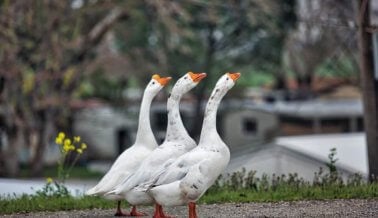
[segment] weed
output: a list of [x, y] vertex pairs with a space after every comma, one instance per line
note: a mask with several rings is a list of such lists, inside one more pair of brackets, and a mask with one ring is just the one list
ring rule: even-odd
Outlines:
[[[62, 132], [59, 132], [55, 140], [55, 143], [60, 146], [61, 157], [58, 161], [57, 168], [57, 173], [58, 179], [54, 181], [50, 176], [45, 180], [47, 181], [44, 187], [36, 192], [36, 195], [42, 197], [69, 197], [71, 196], [68, 190], [65, 185], [65, 181], [70, 177], [70, 173], [78, 160], [83, 153], [87, 148], [87, 144], [81, 141], [81, 136], [76, 136], [71, 139], [71, 138], [66, 137], [66, 134]], [[70, 157], [73, 158], [73, 161], [69, 162]]]

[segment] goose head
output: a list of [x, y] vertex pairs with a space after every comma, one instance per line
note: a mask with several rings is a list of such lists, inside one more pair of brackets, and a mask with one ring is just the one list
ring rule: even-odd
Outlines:
[[179, 79], [178, 80], [172, 90], [172, 94], [173, 93], [177, 95], [182, 95], [189, 91], [197, 85], [201, 80], [207, 76], [207, 74], [205, 73], [197, 73], [189, 72], [183, 76]]
[[151, 93], [156, 95], [162, 88], [168, 84], [171, 79], [171, 77], [160, 77], [160, 75], [156, 74], [155, 73], [152, 77], [145, 90], [145, 92]]
[[213, 90], [222, 90], [225, 92], [226, 92], [233, 87], [240, 76], [241, 74], [237, 72], [238, 73], [227, 72], [229, 73], [225, 73], [217, 82], [215, 86], [216, 88]]

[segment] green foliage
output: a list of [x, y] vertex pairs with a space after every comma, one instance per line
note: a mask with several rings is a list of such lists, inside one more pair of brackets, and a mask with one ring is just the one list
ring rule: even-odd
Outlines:
[[115, 102], [122, 98], [122, 93], [124, 89], [127, 85], [127, 80], [114, 77], [108, 77], [102, 69], [99, 69], [93, 73], [87, 78], [85, 78], [85, 82], [82, 83], [76, 94], [82, 98], [98, 98], [106, 100], [111, 102]]
[[358, 77], [358, 71], [359, 73], [358, 65], [354, 60], [353, 62], [353, 57], [348, 57], [344, 55], [345, 56], [342, 56], [336, 60], [330, 59], [325, 60], [321, 65], [317, 67], [316, 71], [316, 75], [328, 77], [352, 78], [354, 78]]
[[270, 0], [264, 1], [232, 1], [228, 0], [223, 2], [203, 1], [180, 1], [159, 3], [155, 2], [135, 2], [129, 7], [135, 10], [129, 10], [129, 18], [116, 25], [115, 31], [116, 41], [116, 46], [128, 59], [134, 75], [142, 79], [148, 72], [157, 70], [169, 73], [172, 77], [177, 77], [186, 71], [206, 71], [209, 80], [216, 78], [221, 74], [228, 71], [240, 71], [244, 68], [252, 66], [256, 69], [274, 75], [281, 69], [281, 55], [285, 39], [289, 29], [295, 26], [296, 21], [295, 8], [295, 1], [291, 0], [277, 1]]
[[239, 86], [244, 87], [260, 87], [265, 85], [272, 84], [274, 81], [274, 76], [270, 73], [262, 71], [256, 70], [241, 70], [242, 73], [243, 71], [243, 77], [240, 78], [238, 82]]

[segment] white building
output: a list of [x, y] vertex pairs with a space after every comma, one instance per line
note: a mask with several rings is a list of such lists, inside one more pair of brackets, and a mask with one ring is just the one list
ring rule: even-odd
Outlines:
[[102, 107], [83, 109], [76, 113], [74, 117], [74, 130], [75, 134], [80, 135], [88, 145], [88, 155], [92, 158], [107, 159], [112, 160], [129, 146], [131, 146], [135, 138], [136, 124], [136, 119], [131, 117], [124, 111], [118, 110], [108, 106], [100, 106]]
[[226, 172], [229, 173], [240, 171], [243, 167], [248, 171], [255, 170], [258, 177], [265, 173], [270, 176], [273, 174], [279, 175], [292, 173], [296, 173], [301, 177], [308, 181], [312, 181], [314, 177], [314, 173], [319, 171], [320, 166], [327, 171], [328, 156], [331, 148], [336, 148], [337, 153], [336, 155], [337, 161], [335, 165], [345, 180], [350, 175], [358, 173], [367, 178], [368, 169], [367, 160], [367, 151], [365, 139], [365, 134], [361, 133], [349, 133], [347, 134], [334, 134], [316, 135], [300, 136], [278, 137], [275, 142], [262, 146], [257, 150], [249, 148], [248, 147], [232, 153], [232, 157]]

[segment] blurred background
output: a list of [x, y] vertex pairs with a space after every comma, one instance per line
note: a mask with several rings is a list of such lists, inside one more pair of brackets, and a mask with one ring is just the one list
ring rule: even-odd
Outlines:
[[231, 150], [232, 159], [227, 172], [243, 169], [276, 175], [295, 172], [311, 181], [316, 170], [326, 162], [330, 149], [337, 148], [338, 166], [343, 175], [359, 172], [366, 177], [368, 173], [367, 152], [363, 120], [363, 109], [358, 48], [357, 1], [339, 0], [235, 0], [217, 1], [195, 0], [132, 0], [128, 1], [112, 0], [48, 0], [20, 1], [0, 0], [0, 177], [41, 177], [49, 174], [48, 169], [54, 167], [61, 154], [55, 138], [60, 130], [72, 136], [79, 135], [88, 145], [87, 151], [81, 157], [77, 165], [85, 172], [104, 172], [121, 152], [133, 144], [136, 133], [140, 100], [145, 86], [154, 73], [173, 77], [172, 84], [158, 95], [152, 104], [151, 117], [152, 126], [159, 143], [164, 139], [167, 120], [165, 106], [168, 93], [175, 80], [188, 71], [205, 72], [209, 75], [198, 87], [185, 96], [182, 102], [181, 113], [189, 133], [197, 140], [200, 133], [204, 106], [216, 80], [226, 72], [242, 72], [242, 77], [222, 102], [218, 112], [218, 131]]

